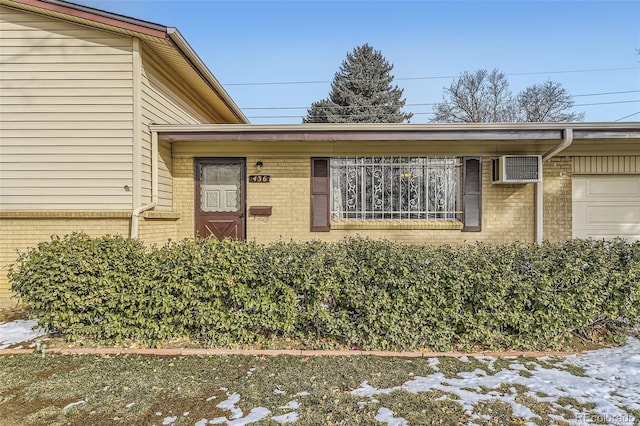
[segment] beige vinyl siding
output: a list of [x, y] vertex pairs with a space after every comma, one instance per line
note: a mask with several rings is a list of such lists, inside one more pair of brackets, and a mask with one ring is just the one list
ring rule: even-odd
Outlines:
[[119, 210], [132, 208], [131, 192], [124, 191], [125, 185], [132, 186], [133, 91], [132, 76], [132, 39], [0, 6], [0, 112], [2, 116], [0, 144], [0, 184], [2, 191], [0, 202], [2, 210]]
[[[191, 124], [214, 123], [216, 119], [211, 109], [194, 91], [189, 88], [174, 74], [155, 59], [148, 49], [142, 47], [141, 106], [143, 124], [141, 128], [142, 136], [142, 195], [143, 204], [149, 203], [151, 199], [151, 135], [148, 129], [148, 124]], [[157, 210], [173, 210], [173, 190], [171, 145], [167, 143], [159, 143], [158, 204]]]

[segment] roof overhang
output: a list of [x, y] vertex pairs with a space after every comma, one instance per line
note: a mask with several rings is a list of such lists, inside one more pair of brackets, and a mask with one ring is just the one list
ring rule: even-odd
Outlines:
[[339, 148], [334, 148], [334, 152], [355, 152], [354, 146], [361, 150], [375, 152], [395, 147], [404, 152], [416, 152], [464, 155], [495, 155], [507, 153], [543, 153], [556, 146], [563, 137], [565, 129], [573, 129], [574, 143], [562, 155], [640, 155], [640, 123], [473, 123], [469, 124], [306, 124], [284, 125], [208, 125], [186, 126], [152, 125], [150, 130], [158, 132], [160, 141], [213, 143], [220, 142], [241, 142], [277, 143], [291, 146], [303, 143], [331, 143]]
[[177, 29], [109, 12], [59, 0], [0, 0], [0, 4], [8, 7], [67, 21], [105, 31], [138, 38], [144, 42], [163, 62], [167, 64], [187, 82], [212, 108], [212, 113], [220, 118], [222, 122], [246, 124], [250, 122], [208, 68], [178, 31]]

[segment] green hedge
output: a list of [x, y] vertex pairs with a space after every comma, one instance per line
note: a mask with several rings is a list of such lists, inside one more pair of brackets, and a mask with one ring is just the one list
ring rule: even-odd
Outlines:
[[70, 339], [86, 336], [111, 343], [133, 338], [151, 345], [175, 337], [193, 338], [208, 346], [272, 345], [279, 339], [292, 339], [309, 347], [353, 347], [396, 350], [426, 348], [441, 350], [479, 345], [483, 347], [524, 349], [564, 347], [574, 335], [589, 336], [596, 326], [604, 326], [613, 341], [640, 324], [640, 243], [573, 240], [565, 243], [443, 246], [402, 245], [385, 241], [354, 238], [331, 244], [317, 241], [264, 244], [206, 239], [171, 242], [162, 247], [146, 247], [137, 241], [114, 236], [92, 238], [79, 233], [51, 239], [20, 255], [8, 274], [14, 291], [32, 307], [40, 325], [62, 333]]

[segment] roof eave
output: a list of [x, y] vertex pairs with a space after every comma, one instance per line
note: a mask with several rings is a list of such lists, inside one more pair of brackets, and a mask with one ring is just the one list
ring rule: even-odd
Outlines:
[[167, 39], [168, 37], [165, 26], [105, 11], [60, 0], [1, 0], [0, 4], [4, 4], [8, 6], [17, 6], [21, 5], [36, 8], [53, 13], [66, 15], [118, 28], [129, 31], [163, 39]]
[[71, 18], [74, 22], [135, 37], [141, 37], [146, 41], [150, 42], [149, 46], [153, 49], [156, 40], [164, 44], [170, 43], [190, 66], [194, 72], [210, 89], [225, 107], [227, 111], [215, 111], [227, 121], [233, 123], [247, 124], [250, 122], [215, 77], [176, 28], [169, 27], [105, 11], [60, 0], [0, 0], [0, 4], [6, 6], [47, 15], [60, 19]]
[[187, 140], [211, 140], [294, 141], [389, 141], [412, 140], [549, 140], [561, 139], [563, 130], [573, 128], [576, 138], [587, 139], [636, 139], [640, 138], [640, 123], [465, 123], [463, 124], [304, 124], [268, 125], [151, 125], [151, 130], [159, 133], [162, 140], [172, 141]]
[[224, 103], [237, 121], [243, 124], [249, 124], [249, 120], [228, 94], [221, 84], [196, 53], [177, 29], [173, 27], [168, 27], [167, 32], [168, 36], [175, 44], [185, 57], [194, 67], [200, 75], [209, 85], [216, 94]]

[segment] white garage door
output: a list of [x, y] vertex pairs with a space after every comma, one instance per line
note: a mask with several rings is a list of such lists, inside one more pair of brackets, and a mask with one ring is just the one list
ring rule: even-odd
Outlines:
[[616, 237], [621, 237], [633, 241], [640, 241], [640, 175], [618, 175], [616, 176], [573, 176], [573, 238], [579, 238], [610, 239]]

